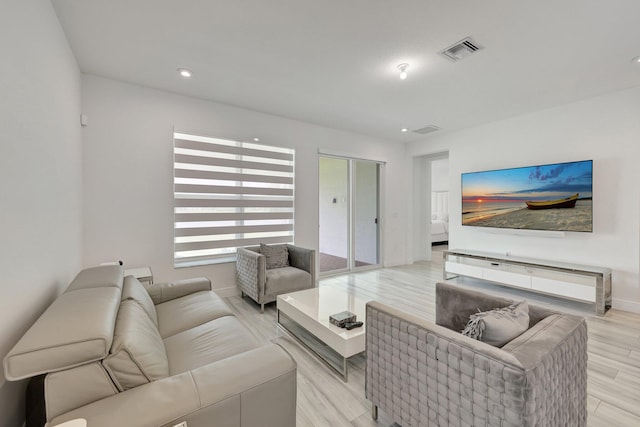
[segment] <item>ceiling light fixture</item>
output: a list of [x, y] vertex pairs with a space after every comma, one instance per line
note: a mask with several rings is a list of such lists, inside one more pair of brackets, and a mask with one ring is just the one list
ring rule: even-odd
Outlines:
[[640, 56], [638, 56], [632, 59], [632, 63], [638, 66], [640, 66]]
[[257, 137], [256, 137], [254, 138], [253, 139], [254, 142], [258, 142], [261, 140]]
[[189, 78], [193, 76], [191, 75], [193, 74], [191, 70], [184, 68], [178, 68], [177, 70], [181, 76], [185, 78]]
[[408, 128], [403, 128], [402, 127], [401, 132], [405, 133], [408, 132]]
[[402, 63], [397, 66], [397, 67], [400, 72], [399, 76], [401, 80], [403, 80], [407, 78], [407, 71], [406, 71], [409, 66], [409, 64], [407, 63]]

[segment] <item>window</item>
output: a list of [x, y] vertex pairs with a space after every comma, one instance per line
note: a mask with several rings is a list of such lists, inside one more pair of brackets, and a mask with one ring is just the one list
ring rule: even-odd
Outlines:
[[174, 133], [174, 265], [178, 267], [228, 261], [235, 259], [236, 248], [264, 243], [294, 243], [294, 150], [266, 145], [213, 138], [178, 133]]

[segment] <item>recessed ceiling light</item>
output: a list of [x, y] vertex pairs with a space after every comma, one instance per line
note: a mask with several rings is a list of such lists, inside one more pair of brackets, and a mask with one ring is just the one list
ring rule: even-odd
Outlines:
[[397, 66], [397, 67], [400, 72], [399, 76], [401, 80], [403, 80], [407, 78], [407, 71], [406, 71], [409, 66], [409, 64], [407, 63], [402, 63]]
[[188, 69], [184, 68], [178, 68], [177, 70], [181, 76], [185, 78], [189, 78], [192, 77], [192, 71]]
[[632, 62], [636, 65], [639, 65], [640, 67], [640, 56], [636, 56], [638, 57], [633, 58]]
[[408, 132], [408, 128], [403, 128], [402, 127], [401, 132], [405, 133]]
[[253, 139], [254, 142], [258, 142], [261, 140], [257, 137], [256, 137], [254, 138]]

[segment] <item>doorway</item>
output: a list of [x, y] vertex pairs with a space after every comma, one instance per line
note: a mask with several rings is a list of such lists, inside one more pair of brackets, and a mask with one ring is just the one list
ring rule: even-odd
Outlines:
[[448, 152], [414, 157], [413, 166], [413, 252], [413, 261], [432, 261], [432, 245], [443, 245], [435, 250], [441, 249], [447, 245], [449, 240], [449, 159]]
[[380, 184], [381, 164], [377, 162], [357, 159], [322, 155], [319, 160], [319, 274], [332, 274], [380, 266]]

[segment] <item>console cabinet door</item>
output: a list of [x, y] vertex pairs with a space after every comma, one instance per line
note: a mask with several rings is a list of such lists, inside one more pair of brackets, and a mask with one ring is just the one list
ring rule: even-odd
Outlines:
[[596, 302], [596, 278], [588, 276], [580, 276], [558, 272], [542, 271], [538, 271], [532, 279], [532, 289], [538, 291], [554, 295], [559, 295], [583, 301]]
[[516, 287], [531, 289], [531, 278], [530, 271], [524, 267], [518, 266], [501, 265], [502, 268], [488, 268], [484, 270], [484, 279], [495, 282], [507, 284], [507, 285]]

